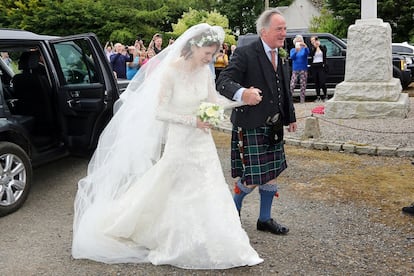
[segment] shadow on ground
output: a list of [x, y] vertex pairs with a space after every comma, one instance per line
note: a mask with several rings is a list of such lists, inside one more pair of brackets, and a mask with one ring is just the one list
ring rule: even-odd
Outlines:
[[[401, 209], [414, 201], [414, 166], [411, 159], [398, 157], [388, 157], [361, 155], [327, 151], [313, 150], [291, 146], [286, 146], [287, 159], [289, 167], [279, 178], [279, 182], [285, 184], [288, 188], [302, 197], [310, 199], [335, 202], [352, 203], [370, 208], [377, 212], [372, 212], [371, 220], [383, 223], [387, 225], [397, 227], [408, 233], [414, 231], [414, 217], [402, 214]], [[218, 148], [228, 148], [230, 144], [230, 135], [226, 133], [213, 131], [213, 135]]]

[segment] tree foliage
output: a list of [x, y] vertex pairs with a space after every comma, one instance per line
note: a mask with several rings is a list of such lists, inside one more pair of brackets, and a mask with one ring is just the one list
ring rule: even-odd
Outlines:
[[172, 31], [171, 24], [177, 22], [184, 12], [190, 8], [210, 10], [215, 0], [169, 0], [163, 1], [153, 0], [51, 0], [1, 0], [0, 5], [0, 27], [15, 28], [27, 30], [42, 34], [67, 35], [79, 33], [95, 32], [102, 42], [109, 40], [131, 45], [139, 34], [145, 41], [149, 42], [154, 33], [164, 33]]
[[[179, 19], [183, 20], [185, 24], [180, 27], [191, 26], [192, 22], [206, 22], [202, 20], [210, 20], [226, 28], [228, 35], [234, 34], [237, 27], [241, 34], [256, 32], [255, 22], [260, 13], [264, 10], [265, 1], [237, 0], [165, 0], [161, 1], [157, 0], [1, 0], [0, 5], [0, 27], [23, 29], [43, 34], [68, 35], [79, 33], [92, 32], [96, 33], [102, 42], [109, 40], [131, 45], [138, 35], [142, 37], [144, 41], [149, 42], [155, 32], [175, 36], [181, 31], [173, 29], [174, 24], [178, 24]], [[361, 0], [318, 0], [325, 3], [321, 16], [312, 21], [311, 31], [324, 31], [333, 33], [341, 37], [346, 37], [348, 28], [356, 19], [360, 18]], [[409, 41], [414, 43], [414, 0], [378, 0], [378, 17], [389, 23], [392, 28], [394, 41]], [[294, 0], [269, 0], [269, 7], [289, 6]], [[198, 10], [198, 14], [191, 14]], [[228, 21], [221, 20], [226, 17]]]
[[[392, 29], [393, 39], [394, 42], [407, 41], [414, 42], [414, 0], [377, 0], [377, 17], [390, 24]], [[314, 27], [319, 30], [326, 30], [342, 37], [346, 37], [348, 28], [350, 25], [354, 24], [356, 20], [361, 18], [361, 0], [326, 0], [326, 6], [332, 13], [331, 17], [323, 13], [321, 17], [312, 22]], [[320, 18], [328, 16], [328, 19]], [[335, 22], [331, 22], [332, 19]]]
[[[229, 22], [229, 26], [231, 30], [235, 31], [236, 27], [240, 30], [241, 34], [252, 33], [256, 33], [256, 22], [257, 18], [263, 11], [265, 7], [265, 1], [238, 0], [228, 0], [226, 1], [217, 1], [215, 8], [219, 13], [224, 15], [228, 18]], [[269, 0], [269, 7], [287, 6], [291, 4], [294, 0]]]
[[331, 11], [330, 11], [325, 7], [321, 9], [321, 16], [312, 18], [311, 22], [310, 31], [313, 32], [324, 32], [336, 34], [341, 37], [346, 37], [346, 33], [342, 35], [342, 31], [343, 27], [340, 23], [341, 21], [335, 19]]
[[226, 34], [225, 42], [232, 44], [237, 44], [234, 36], [229, 28], [229, 24], [228, 19], [224, 16], [215, 11], [210, 12], [204, 11], [199, 11], [191, 9], [189, 11], [184, 13], [182, 17], [178, 21], [176, 24], [172, 24], [173, 32], [172, 30], [171, 35], [175, 38], [183, 33], [190, 27], [199, 23], [207, 23], [211, 25], [217, 25], [223, 27]]

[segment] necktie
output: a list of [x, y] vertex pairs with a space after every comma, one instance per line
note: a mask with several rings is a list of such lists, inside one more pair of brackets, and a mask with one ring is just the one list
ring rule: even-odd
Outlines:
[[274, 69], [276, 72], [277, 67], [276, 65], [275, 54], [276, 50], [274, 49], [272, 49], [271, 52], [271, 61]]

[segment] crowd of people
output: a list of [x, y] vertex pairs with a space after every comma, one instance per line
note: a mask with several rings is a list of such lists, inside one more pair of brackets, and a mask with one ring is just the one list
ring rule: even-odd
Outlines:
[[[328, 98], [326, 82], [326, 78], [328, 70], [327, 59], [327, 50], [325, 46], [321, 44], [317, 36], [310, 37], [311, 48], [306, 44], [302, 35], [296, 35], [293, 41], [295, 47], [289, 50], [289, 56], [292, 62], [292, 72], [290, 78], [290, 89], [292, 96], [299, 80], [300, 94], [300, 104], [305, 102], [307, 82], [309, 74], [312, 74], [315, 85], [316, 97], [316, 102], [326, 101]], [[115, 45], [108, 41], [104, 47], [106, 55], [112, 66], [115, 74], [117, 78], [131, 80], [142, 66], [150, 59], [162, 51], [163, 47], [163, 38], [161, 34], [157, 33], [153, 36], [148, 46], [146, 48], [142, 40], [139, 36], [132, 46], [125, 46], [120, 43], [115, 43]], [[236, 49], [234, 44], [229, 47], [229, 43], [223, 42], [210, 64], [210, 68], [213, 74], [214, 79], [217, 80], [220, 74], [229, 64]], [[168, 45], [172, 44], [174, 40], [170, 38]]]
[[[139, 35], [132, 46], [126, 46], [120, 43], [114, 43], [107, 41], [104, 47], [105, 53], [113, 68], [115, 76], [120, 79], [126, 79], [131, 80], [138, 71], [140, 67], [147, 63], [149, 59], [160, 53], [163, 49], [163, 36], [159, 33], [155, 33], [147, 47], [145, 47], [144, 42]], [[211, 69], [215, 79], [217, 79], [221, 71], [227, 67], [236, 48], [234, 44], [229, 47], [228, 43], [225, 42], [221, 44], [219, 52], [216, 54], [211, 62]], [[167, 45], [174, 43], [174, 39], [170, 38]]]
[[[114, 43], [107, 41], [104, 47], [105, 52], [107, 57], [111, 64], [115, 75], [119, 79], [126, 79], [131, 80], [142, 66], [150, 59], [162, 51], [163, 38], [161, 34], [155, 33], [148, 46], [146, 47], [141, 37], [139, 35], [132, 46], [124, 45], [121, 43]], [[169, 40], [169, 45], [175, 41], [172, 39]]]

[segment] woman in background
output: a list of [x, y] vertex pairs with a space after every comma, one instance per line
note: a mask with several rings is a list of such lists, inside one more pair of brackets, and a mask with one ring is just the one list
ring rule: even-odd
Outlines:
[[292, 94], [293, 95], [296, 84], [298, 79], [300, 84], [300, 103], [305, 103], [305, 95], [307, 83], [308, 69], [308, 63], [309, 49], [303, 39], [302, 35], [297, 35], [293, 40], [295, 47], [290, 50], [290, 57], [292, 61], [292, 73], [290, 85], [290, 89]]
[[[328, 71], [327, 62], [327, 48], [323, 45], [321, 45], [319, 40], [317, 36], [312, 36], [310, 40], [312, 45], [311, 54], [310, 54], [312, 59], [311, 66], [311, 70], [313, 78], [314, 79], [317, 98], [316, 101], [322, 101], [320, 100], [326, 101], [328, 98], [327, 94], [326, 79], [326, 75]], [[325, 96], [321, 99], [321, 88]]]

